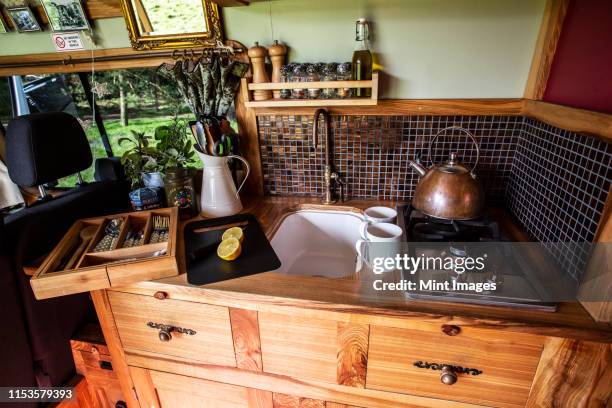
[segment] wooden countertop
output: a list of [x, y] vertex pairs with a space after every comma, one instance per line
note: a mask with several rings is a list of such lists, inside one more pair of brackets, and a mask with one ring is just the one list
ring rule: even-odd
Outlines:
[[[195, 286], [188, 283], [183, 259], [179, 258], [179, 266], [182, 273], [174, 277], [140, 283], [124, 288], [113, 288], [112, 290], [152, 295], [155, 291], [164, 291], [176, 299], [203, 302], [253, 310], [297, 314], [306, 314], [311, 317], [332, 317], [339, 320], [349, 319], [353, 322], [361, 321], [373, 324], [377, 323], [401, 327], [423, 324], [428, 325], [453, 324], [550, 336], [573, 338], [603, 342], [612, 342], [612, 325], [594, 322], [578, 302], [560, 303], [556, 313], [513, 308], [427, 301], [406, 300], [403, 295], [381, 297], [372, 293], [371, 283], [353, 279], [334, 279], [317, 277], [293, 276], [269, 272], [202, 286]], [[320, 201], [315, 198], [279, 197], [266, 197], [255, 199], [245, 200], [245, 211], [255, 215], [270, 239], [284, 216], [304, 206], [312, 207]], [[517, 240], [527, 240], [527, 235], [511, 221], [511, 216], [498, 212], [494, 216], [502, 222], [504, 228], [512, 233]], [[395, 206], [396, 202], [364, 201], [351, 201], [333, 207], [355, 211], [375, 205]], [[178, 253], [183, 254], [182, 229], [179, 233]]]

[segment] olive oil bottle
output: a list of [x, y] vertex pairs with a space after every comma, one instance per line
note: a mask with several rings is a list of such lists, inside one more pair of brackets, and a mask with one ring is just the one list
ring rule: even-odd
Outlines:
[[[361, 18], [356, 21], [356, 47], [353, 54], [352, 65], [352, 80], [368, 80], [372, 79], [372, 55], [368, 47], [369, 33], [369, 24], [365, 18]], [[355, 97], [371, 97], [371, 88], [355, 88]]]

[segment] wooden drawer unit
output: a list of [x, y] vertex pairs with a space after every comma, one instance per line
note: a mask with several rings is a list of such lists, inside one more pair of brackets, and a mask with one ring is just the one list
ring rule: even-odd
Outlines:
[[337, 322], [332, 320], [307, 319], [303, 318], [271, 313], [258, 313], [263, 366], [264, 372], [292, 376], [290, 377], [313, 379], [332, 383], [336, 383], [337, 361]]
[[77, 373], [85, 377], [89, 391], [95, 407], [113, 408], [126, 407], [125, 399], [122, 394], [118, 378], [113, 368], [110, 354], [106, 345], [99, 326], [92, 324], [88, 324], [80, 330], [70, 341], [74, 360]]
[[253, 408], [272, 407], [272, 393], [235, 385], [183, 376], [135, 367], [130, 367], [130, 371], [141, 406], [148, 408], [188, 408], [195, 407], [236, 408]]
[[[370, 326], [370, 333], [366, 388], [411, 394], [499, 407], [523, 407], [527, 400], [543, 347], [543, 338], [537, 336], [472, 329], [459, 329], [455, 326], [445, 327], [446, 331], [440, 329], [428, 331], [375, 326]], [[441, 380], [442, 371], [429, 368], [419, 368], [415, 363], [425, 367], [426, 363], [452, 366], [478, 370], [483, 372], [477, 375], [470, 373], [457, 373], [456, 382], [451, 385], [444, 384]], [[452, 380], [452, 374], [445, 379]]]
[[121, 292], [107, 291], [121, 342], [125, 349], [141, 350], [190, 359], [205, 363], [230, 366], [236, 366], [228, 307], [167, 299], [158, 299], [153, 297]]

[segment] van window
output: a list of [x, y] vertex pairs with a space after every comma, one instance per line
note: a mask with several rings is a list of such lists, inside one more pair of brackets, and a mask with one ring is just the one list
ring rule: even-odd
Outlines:
[[[121, 156], [127, 147], [117, 143], [121, 137], [130, 136], [132, 131], [140, 131], [152, 134], [155, 128], [168, 122], [177, 113], [181, 116], [189, 116], [189, 109], [180, 96], [175, 84], [158, 74], [154, 68], [148, 69], [132, 69], [108, 71], [82, 74], [61, 74], [29, 75], [21, 77], [23, 91], [30, 113], [56, 111], [63, 111], [71, 114], [79, 119], [88, 137], [94, 159], [109, 156]], [[73, 175], [58, 181], [58, 187], [73, 187], [77, 180], [77, 176]], [[85, 181], [94, 181], [94, 164], [90, 168], [82, 171], [81, 175]], [[93, 115], [91, 93], [86, 92], [87, 88], [91, 88], [95, 102], [95, 107], [100, 115], [101, 120], [97, 123]], [[0, 99], [3, 93], [0, 87]], [[8, 108], [10, 113], [10, 98]]]

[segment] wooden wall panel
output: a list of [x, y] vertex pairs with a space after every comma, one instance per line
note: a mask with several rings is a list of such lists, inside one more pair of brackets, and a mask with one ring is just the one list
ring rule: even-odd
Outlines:
[[273, 408], [273, 393], [270, 391], [248, 388], [247, 390], [248, 408]]
[[[386, 99], [378, 101], [378, 106], [336, 106], [326, 107], [331, 114], [346, 115], [382, 115], [386, 116], [419, 115], [520, 115], [523, 107], [522, 99]], [[257, 115], [268, 115], [272, 114], [283, 115], [313, 115], [317, 107], [290, 107], [286, 108], [253, 108]]]
[[[0, 76], [35, 74], [89, 72], [92, 68], [91, 59], [92, 53], [89, 49], [84, 51], [74, 51], [67, 53], [57, 53], [31, 54], [11, 56], [0, 56]], [[161, 64], [172, 60], [168, 52], [150, 51], [136, 51], [131, 48], [123, 48], [101, 49], [94, 51], [94, 64], [97, 71], [134, 68], [156, 68]], [[134, 57], [130, 59], [108, 60], [114, 57]]]
[[303, 318], [271, 313], [259, 313], [259, 319], [263, 367], [265, 372], [290, 376], [295, 378], [314, 379], [331, 383], [336, 383], [337, 375], [337, 348], [336, 344], [337, 326], [335, 321]]
[[235, 103], [236, 114], [241, 146], [241, 155], [248, 161], [251, 168], [251, 172], [245, 184], [244, 190], [246, 194], [254, 196], [263, 196], [264, 192], [263, 185], [263, 173], [261, 163], [257, 119], [254, 109], [246, 108], [244, 101], [248, 91], [245, 86], [241, 85]]
[[278, 393], [273, 393], [273, 407], [276, 408], [325, 408], [325, 403], [324, 401], [301, 397], [297, 396]]
[[[129, 371], [134, 385], [136, 394], [141, 407], [154, 408], [160, 408], [160, 403], [156, 391], [155, 386], [150, 375], [150, 371], [146, 369], [137, 367], [129, 367]], [[131, 404], [129, 407], [132, 408]]]
[[139, 405], [133, 390], [133, 385], [128, 366], [126, 362], [123, 348], [117, 330], [108, 296], [106, 290], [99, 290], [90, 292], [95, 308], [104, 336], [105, 341], [112, 360], [113, 369], [117, 374], [124, 398], [129, 407], [138, 407]]
[[358, 407], [344, 404], [332, 402], [326, 402], [325, 408], [360, 408]]
[[598, 243], [607, 244], [596, 246], [592, 251], [587, 268], [578, 293], [578, 298], [583, 307], [587, 310], [593, 319], [598, 322], [606, 322], [612, 325], [612, 301], [604, 301], [604, 299], [612, 299], [612, 186], [611, 186], [594, 241]]
[[[85, 0], [83, 3], [85, 13], [90, 20], [93, 20], [109, 18], [122, 17], [123, 15], [121, 9], [120, 0]], [[35, 4], [32, 9], [39, 23], [46, 25], [48, 24], [48, 18], [41, 4]], [[2, 13], [4, 18], [3, 19], [8, 27], [14, 29], [12, 22], [5, 10], [3, 7]]]
[[548, 338], [545, 345], [533, 385], [533, 389], [526, 406], [532, 408], [547, 407], [605, 407], [612, 392], [612, 345], [557, 338]]
[[263, 367], [262, 363], [258, 316], [258, 312], [241, 309], [230, 308], [229, 310], [237, 367], [243, 369], [254, 371], [262, 371]]
[[94, 19], [99, 19], [119, 17], [123, 17], [121, 7], [120, 0], [85, 0], [84, 3], [85, 10], [89, 18]]
[[560, 35], [569, 2], [569, 0], [547, 0], [543, 18], [535, 48], [530, 70], [524, 93], [524, 98], [535, 100], [541, 100], [543, 97]]
[[584, 133], [592, 135], [608, 142], [612, 142], [612, 114], [608, 114], [595, 112], [538, 101], [526, 100], [524, 102], [523, 115], [537, 119], [557, 127], [579, 133]]
[[217, 382], [185, 377], [172, 374], [154, 371], [150, 371], [149, 373], [157, 394], [161, 407], [166, 408], [209, 407], [236, 408], [252, 408], [249, 404], [249, 399], [248, 388], [234, 385]]
[[337, 357], [337, 383], [343, 385], [362, 388], [365, 388], [368, 356], [369, 326], [362, 324], [357, 324], [337, 322], [337, 344], [338, 348]]

